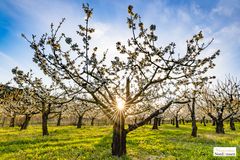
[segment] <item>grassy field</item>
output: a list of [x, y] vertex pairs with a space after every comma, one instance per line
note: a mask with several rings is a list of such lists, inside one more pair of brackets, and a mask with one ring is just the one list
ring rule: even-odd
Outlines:
[[[94, 126], [96, 127], [84, 126], [81, 130], [73, 126], [49, 127], [50, 136], [46, 137], [41, 136], [41, 126], [30, 126], [28, 130], [24, 131], [19, 131], [19, 128], [0, 128], [0, 160], [5, 159], [10, 160], [15, 159], [19, 160], [36, 159], [48, 160], [68, 159], [72, 160], [79, 159], [84, 159], [93, 160], [118, 159], [111, 156], [111, 142], [112, 130], [111, 126]], [[199, 136], [197, 138], [193, 138], [190, 136], [191, 128], [190, 124], [182, 125], [178, 129], [169, 124], [164, 124], [157, 130], [152, 130], [150, 125], [142, 127], [130, 133], [127, 138], [127, 156], [120, 159], [146, 160], [163, 159], [173, 160], [176, 159], [188, 160], [227, 159], [240, 159], [240, 124], [236, 124], [237, 131], [230, 131], [228, 125], [225, 125], [226, 135], [219, 135], [215, 134], [214, 128], [209, 124], [205, 127], [198, 123]], [[217, 146], [232, 146], [237, 147], [237, 157], [233, 157], [229, 158], [223, 157], [218, 158], [213, 156], [213, 147]]]

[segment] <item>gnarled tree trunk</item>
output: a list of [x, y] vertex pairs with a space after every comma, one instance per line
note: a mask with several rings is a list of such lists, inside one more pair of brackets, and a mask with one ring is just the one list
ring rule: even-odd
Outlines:
[[30, 122], [31, 116], [28, 114], [26, 114], [25, 117], [25, 119], [22, 125], [21, 126], [20, 130], [24, 130], [27, 129], [27, 128], [29, 124], [29, 120]]
[[224, 130], [223, 120], [219, 120], [219, 118], [216, 122], [216, 133], [220, 134], [224, 134], [225, 133]]
[[124, 128], [125, 120], [124, 116], [122, 112], [119, 112], [117, 120], [114, 122], [113, 129], [113, 135], [112, 139], [113, 137], [112, 148], [112, 155], [120, 157], [121, 156], [126, 154], [126, 136], [127, 134], [125, 129]]
[[225, 133], [224, 130], [224, 126], [223, 121], [224, 123], [223, 114], [223, 107], [220, 112], [219, 110], [218, 113], [216, 121], [216, 133], [220, 134], [224, 134]]

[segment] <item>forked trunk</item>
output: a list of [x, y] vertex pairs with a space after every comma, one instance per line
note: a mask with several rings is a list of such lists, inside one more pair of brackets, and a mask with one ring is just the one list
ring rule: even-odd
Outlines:
[[82, 126], [82, 122], [83, 116], [80, 116], [78, 117], [77, 128], [81, 128]]
[[48, 123], [47, 125], [48, 117], [48, 113], [47, 112], [43, 112], [42, 115], [42, 132], [43, 136], [49, 135], [48, 128]]
[[230, 119], [230, 129], [232, 130], [236, 130], [234, 122], [234, 118], [232, 116]]
[[92, 118], [91, 121], [91, 126], [94, 126], [94, 122], [95, 118]]
[[31, 116], [28, 114], [26, 114], [25, 117], [25, 119], [22, 125], [21, 126], [20, 130], [24, 130], [27, 129], [27, 128], [29, 124], [29, 120], [30, 122]]
[[158, 119], [160, 118], [154, 117], [154, 121], [152, 129], [158, 129]]
[[112, 139], [113, 137], [112, 148], [112, 155], [120, 157], [121, 156], [126, 154], [126, 130], [124, 128], [125, 120], [124, 116], [122, 112], [119, 112], [118, 117], [113, 126], [113, 135]]

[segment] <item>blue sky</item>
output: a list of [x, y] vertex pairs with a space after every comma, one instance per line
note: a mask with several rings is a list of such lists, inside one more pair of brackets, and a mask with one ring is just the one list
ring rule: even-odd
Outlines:
[[159, 45], [163, 46], [173, 41], [177, 43], [177, 52], [184, 52], [186, 47], [186, 40], [190, 38], [194, 34], [202, 30], [207, 40], [214, 38], [215, 40], [208, 50], [210, 53], [220, 48], [221, 54], [216, 61], [217, 66], [213, 72], [219, 79], [223, 79], [229, 73], [236, 77], [240, 78], [240, 20], [240, 0], [127, 0], [91, 0], [87, 1], [75, 0], [1, 0], [0, 5], [0, 83], [5, 82], [11, 79], [11, 69], [16, 66], [26, 71], [32, 68], [35, 72], [37, 76], [42, 76], [41, 72], [38, 68], [32, 61], [33, 53], [24, 39], [20, 36], [22, 32], [28, 36], [32, 34], [40, 35], [49, 31], [51, 21], [56, 24], [64, 17], [67, 19], [61, 30], [74, 38], [77, 25], [83, 23], [83, 13], [81, 9], [82, 2], [88, 2], [94, 10], [94, 16], [91, 24], [96, 30], [94, 36], [93, 44], [99, 47], [101, 52], [109, 48], [110, 55], [116, 54], [115, 46], [115, 42], [119, 41], [126, 42], [130, 36], [130, 32], [127, 27], [126, 21], [127, 13], [127, 6], [130, 4], [134, 6], [134, 10], [140, 14], [146, 25], [157, 24], [157, 32], [159, 39]]

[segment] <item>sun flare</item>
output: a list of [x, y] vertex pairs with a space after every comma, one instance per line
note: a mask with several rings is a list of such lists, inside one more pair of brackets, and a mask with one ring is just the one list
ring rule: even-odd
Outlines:
[[117, 107], [119, 110], [123, 110], [125, 105], [125, 103], [123, 99], [119, 98], [116, 99]]

